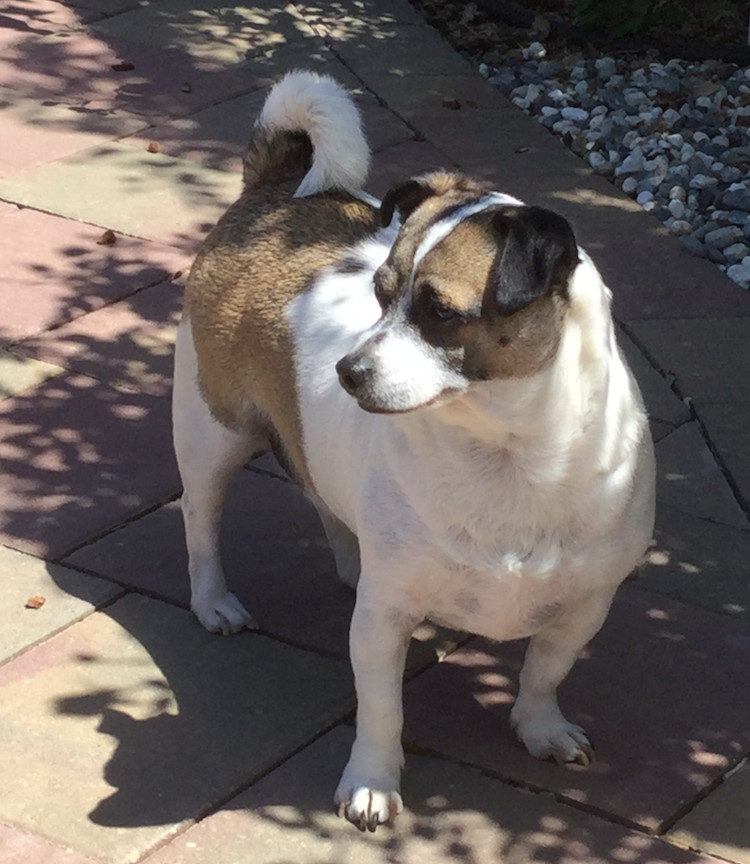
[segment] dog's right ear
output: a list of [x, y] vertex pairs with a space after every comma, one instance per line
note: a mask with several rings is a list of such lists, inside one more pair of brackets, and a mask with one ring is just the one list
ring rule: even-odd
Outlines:
[[387, 192], [382, 202], [380, 210], [383, 227], [391, 223], [395, 210], [399, 212], [402, 224], [407, 220], [411, 213], [430, 197], [451, 195], [457, 200], [461, 197], [477, 196], [489, 192], [492, 188], [486, 184], [480, 183], [460, 173], [437, 170], [410, 179], [397, 185]]
[[381, 223], [384, 227], [390, 225], [395, 211], [398, 211], [402, 224], [416, 208], [428, 198], [436, 194], [435, 188], [424, 178], [412, 178], [391, 188], [383, 198], [380, 209]]

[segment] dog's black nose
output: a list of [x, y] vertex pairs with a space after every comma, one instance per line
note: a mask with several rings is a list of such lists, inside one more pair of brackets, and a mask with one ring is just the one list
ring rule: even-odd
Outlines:
[[336, 370], [342, 387], [351, 395], [356, 395], [364, 386], [372, 375], [374, 368], [371, 361], [361, 355], [351, 354], [342, 358], [336, 365]]

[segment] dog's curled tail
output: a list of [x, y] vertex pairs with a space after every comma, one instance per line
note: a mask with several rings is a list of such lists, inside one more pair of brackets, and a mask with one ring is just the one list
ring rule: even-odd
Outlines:
[[370, 153], [362, 128], [359, 113], [348, 93], [332, 78], [305, 71], [295, 71], [286, 75], [270, 92], [255, 126], [254, 136], [244, 160], [243, 177], [246, 187], [273, 184], [298, 177], [306, 171], [295, 193], [295, 197], [302, 197], [333, 189], [357, 192], [362, 189], [368, 173]]

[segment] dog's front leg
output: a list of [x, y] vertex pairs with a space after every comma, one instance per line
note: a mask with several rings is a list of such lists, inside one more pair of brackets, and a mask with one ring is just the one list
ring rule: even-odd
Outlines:
[[594, 751], [585, 732], [581, 727], [566, 720], [559, 708], [556, 694], [557, 688], [571, 669], [580, 652], [598, 631], [604, 622], [612, 601], [611, 591], [593, 596], [553, 623], [548, 625], [531, 638], [519, 679], [519, 693], [511, 713], [511, 723], [518, 737], [532, 755], [540, 759], [553, 759], [559, 763], [576, 762], [586, 765], [593, 761]]
[[390, 823], [403, 807], [399, 791], [403, 754], [401, 742], [402, 718], [402, 689], [406, 652], [411, 634], [420, 619], [376, 598], [370, 598], [361, 583], [351, 625], [350, 646], [358, 702], [356, 739], [335, 796], [338, 811], [361, 830], [374, 831], [378, 824]]

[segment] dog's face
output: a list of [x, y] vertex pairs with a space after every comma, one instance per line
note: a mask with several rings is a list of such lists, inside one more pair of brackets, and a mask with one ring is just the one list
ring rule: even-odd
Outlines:
[[341, 384], [365, 410], [376, 413], [400, 413], [443, 402], [466, 392], [474, 382], [532, 376], [550, 364], [558, 348], [567, 305], [567, 283], [578, 261], [576, 241], [569, 225], [561, 216], [540, 208], [518, 205], [458, 175], [439, 174], [408, 181], [387, 194], [382, 206], [384, 222], [388, 223], [397, 208], [404, 222], [387, 260], [374, 275], [375, 293], [384, 314], [363, 342], [336, 365]]

